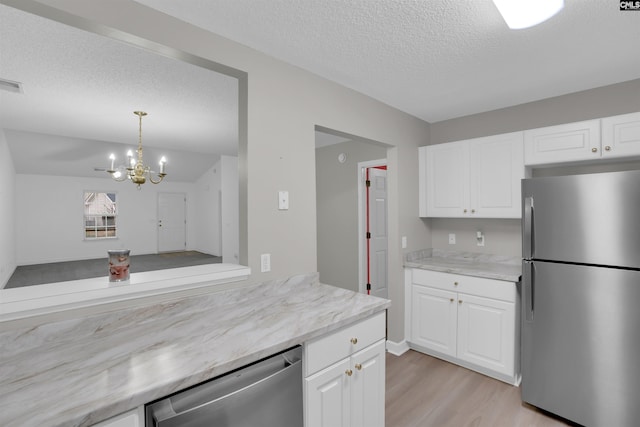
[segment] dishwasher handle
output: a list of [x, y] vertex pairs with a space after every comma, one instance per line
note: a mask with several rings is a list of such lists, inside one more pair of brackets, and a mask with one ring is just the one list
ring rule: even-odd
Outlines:
[[[281, 354], [278, 360], [272, 362], [280, 365], [274, 373], [273, 367], [257, 365], [251, 366], [152, 404], [147, 427], [172, 427], [184, 425], [204, 426], [217, 425], [224, 426], [232, 424], [233, 420], [239, 425], [252, 425], [245, 418], [252, 417], [258, 418], [254, 422], [261, 426], [296, 425], [302, 422], [302, 361], [299, 359], [291, 363], [283, 363]], [[252, 410], [261, 401], [270, 400], [275, 407], [287, 406], [281, 410], [268, 411], [277, 415], [254, 415]], [[206, 391], [208, 386], [212, 399], [203, 400], [202, 396], [196, 396]], [[218, 387], [221, 382], [224, 393], [217, 393], [212, 389]], [[282, 417], [288, 417], [294, 423], [283, 423]], [[269, 421], [270, 416], [279, 418]], [[246, 379], [240, 378], [246, 374]], [[238, 418], [244, 422], [237, 422]]]

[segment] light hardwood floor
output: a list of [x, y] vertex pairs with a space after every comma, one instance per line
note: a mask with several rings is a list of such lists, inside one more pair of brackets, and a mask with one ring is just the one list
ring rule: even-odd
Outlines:
[[564, 420], [556, 418], [522, 402], [520, 398], [520, 388], [513, 386], [430, 356], [411, 350], [398, 357], [387, 353], [386, 360], [386, 427], [552, 427], [573, 425]]

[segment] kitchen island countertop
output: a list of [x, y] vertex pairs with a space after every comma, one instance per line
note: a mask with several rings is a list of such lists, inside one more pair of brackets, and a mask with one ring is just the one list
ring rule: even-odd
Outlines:
[[319, 283], [317, 273], [242, 287], [102, 313], [33, 325], [6, 322], [0, 325], [0, 390], [0, 424], [4, 427], [21, 426], [89, 426], [152, 401], [322, 335], [386, 309], [390, 301]]
[[456, 274], [514, 282], [519, 282], [521, 277], [522, 271], [521, 259], [517, 257], [487, 254], [481, 254], [469, 252], [461, 252], [447, 251], [436, 249], [426, 249], [405, 254], [404, 268], [417, 268], [442, 272]]

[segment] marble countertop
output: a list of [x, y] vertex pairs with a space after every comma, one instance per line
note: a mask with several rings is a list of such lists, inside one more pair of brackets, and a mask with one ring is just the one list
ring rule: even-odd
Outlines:
[[467, 252], [459, 252], [447, 251], [436, 249], [427, 249], [420, 251], [412, 252], [405, 255], [404, 267], [418, 268], [456, 274], [486, 278], [514, 282], [520, 281], [522, 270], [521, 258], [500, 255], [482, 254]]
[[18, 321], [0, 323], [0, 423], [3, 427], [54, 426], [88, 426], [98, 422], [324, 334], [383, 310], [390, 305], [390, 301], [318, 283], [318, 274], [310, 274], [233, 289], [99, 314], [33, 325]]

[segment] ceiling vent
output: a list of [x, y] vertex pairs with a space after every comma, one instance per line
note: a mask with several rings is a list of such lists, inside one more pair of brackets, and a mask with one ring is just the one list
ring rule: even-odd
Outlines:
[[22, 84], [22, 83], [4, 79], [0, 78], [0, 90], [3, 90], [11, 92], [19, 93], [23, 93]]

